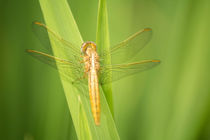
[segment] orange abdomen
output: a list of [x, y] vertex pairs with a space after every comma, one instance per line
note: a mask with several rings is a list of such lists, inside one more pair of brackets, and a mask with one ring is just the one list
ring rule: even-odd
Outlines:
[[89, 72], [88, 75], [88, 80], [89, 92], [91, 107], [92, 112], [94, 120], [96, 125], [99, 125], [100, 123], [100, 100], [99, 91], [98, 78], [97, 74], [95, 70], [93, 70]]

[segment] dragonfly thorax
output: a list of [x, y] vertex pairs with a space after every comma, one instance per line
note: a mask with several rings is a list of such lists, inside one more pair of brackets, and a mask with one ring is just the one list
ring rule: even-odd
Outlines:
[[84, 53], [84, 57], [83, 57], [85, 64], [84, 62], [85, 66], [85, 72], [90, 72], [88, 71], [94, 70], [96, 72], [98, 71], [100, 67], [99, 58], [98, 54], [97, 53], [93, 47], [89, 46], [88, 46]]

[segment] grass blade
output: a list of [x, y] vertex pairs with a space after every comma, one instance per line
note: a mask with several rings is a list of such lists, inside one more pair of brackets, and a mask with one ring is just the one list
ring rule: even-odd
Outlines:
[[[100, 126], [96, 126], [93, 119], [90, 106], [89, 98], [83, 94], [89, 95], [87, 89], [84, 90], [85, 93], [81, 93], [81, 91], [79, 91], [72, 85], [67, 82], [61, 77], [61, 79], [64, 90], [68, 105], [72, 118], [76, 131], [78, 139], [87, 139], [86, 135], [90, 139], [119, 139], [119, 137], [109, 107], [103, 94], [103, 92], [100, 92], [101, 104], [101, 122]], [[41, 7], [44, 17], [46, 25], [52, 29], [61, 36], [74, 44], [80, 46], [83, 41], [77, 26], [70, 9], [66, 0], [40, 0]], [[65, 53], [60, 50], [58, 46], [55, 47], [55, 45], [62, 45], [57, 43], [49, 36], [52, 47], [54, 54], [59, 55], [63, 54], [65, 59]], [[63, 70], [58, 67], [59, 73]]]
[[[104, 50], [107, 52], [109, 51], [110, 44], [109, 37], [108, 20], [107, 8], [106, 4], [106, 0], [99, 0], [98, 13], [97, 30], [96, 39], [96, 43], [98, 46], [98, 50], [100, 53], [103, 49]], [[105, 94], [108, 104], [113, 116], [114, 116], [113, 98], [112, 93], [112, 85], [110, 84], [105, 84], [107, 85], [103, 85], [102, 88]], [[107, 56], [104, 61], [105, 64], [111, 64], [111, 60], [110, 56]], [[111, 77], [107, 77], [110, 78], [111, 80]]]

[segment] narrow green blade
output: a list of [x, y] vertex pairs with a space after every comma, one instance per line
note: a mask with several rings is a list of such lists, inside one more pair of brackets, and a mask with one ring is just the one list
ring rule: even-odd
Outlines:
[[[78, 91], [76, 87], [70, 84], [61, 77], [61, 79], [64, 90], [68, 105], [72, 118], [76, 131], [78, 139], [111, 139], [119, 139], [118, 135], [111, 112], [102, 91], [100, 92], [101, 104], [101, 123], [99, 127], [95, 125], [91, 111], [90, 102], [88, 97], [88, 89], [81, 86], [81, 90]], [[68, 41], [79, 46], [81, 45], [83, 41], [77, 26], [70, 9], [66, 0], [40, 0], [41, 7], [44, 17], [46, 25]], [[59, 46], [54, 45], [63, 45], [56, 43], [50, 36], [50, 40], [53, 50], [54, 54], [58, 55], [66, 54], [60, 50], [59, 51]], [[62, 71], [62, 69], [58, 67], [60, 74]], [[80, 92], [83, 91], [84, 93]], [[80, 87], [80, 85], [77, 86]]]
[[[96, 43], [98, 46], [98, 51], [101, 53], [102, 50], [105, 50], [107, 52], [109, 51], [110, 45], [109, 37], [108, 20], [108, 16], [107, 11], [106, 0], [99, 0], [98, 13], [97, 30], [96, 39]], [[103, 85], [102, 88], [104, 92], [108, 103], [113, 116], [114, 116], [113, 98], [112, 93], [112, 87], [111, 83], [109, 84]], [[106, 58], [104, 58], [104, 64], [111, 64], [111, 60], [110, 56], [106, 56]], [[111, 79], [111, 77], [106, 77], [109, 78]]]

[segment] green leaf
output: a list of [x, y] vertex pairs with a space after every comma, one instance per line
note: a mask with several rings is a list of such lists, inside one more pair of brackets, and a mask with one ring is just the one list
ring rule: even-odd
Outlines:
[[[98, 51], [101, 52], [102, 50], [106, 50], [104, 51], [108, 52], [110, 47], [109, 35], [108, 22], [108, 18], [107, 9], [106, 0], [99, 0], [98, 13], [97, 30], [96, 39], [96, 43], [98, 46]], [[113, 98], [112, 93], [112, 85], [111, 83], [109, 84], [103, 85], [102, 88], [104, 92], [109, 106], [113, 116], [114, 116]], [[105, 59], [104, 60], [104, 64], [111, 64], [111, 57], [107, 55]], [[112, 75], [109, 75], [110, 77], [107, 78], [111, 79], [111, 76]]]
[[[79, 140], [80, 139], [112, 139], [114, 140], [119, 138], [111, 112], [104, 96], [103, 92], [100, 92], [101, 106], [101, 122], [100, 126], [96, 126], [94, 122], [91, 110], [90, 102], [88, 97], [88, 89], [83, 90], [79, 90], [73, 85], [68, 82], [61, 76], [61, 79], [64, 90], [68, 105], [72, 118], [76, 131]], [[66, 0], [39, 0], [44, 17], [46, 25], [68, 41], [79, 46], [81, 45], [83, 41], [77, 26], [70, 9]], [[54, 42], [56, 41], [52, 39], [52, 36], [49, 36], [52, 47], [54, 54], [59, 55], [63, 54], [65, 59], [65, 52], [61, 49], [58, 47], [63, 44]], [[59, 73], [61, 73], [62, 69], [58, 67]], [[104, 12], [100, 8], [99, 12]], [[84, 90], [84, 93], [80, 92]], [[80, 85], [77, 86], [80, 88]], [[97, 25], [100, 27], [101, 25]], [[107, 39], [105, 42], [107, 43]]]

